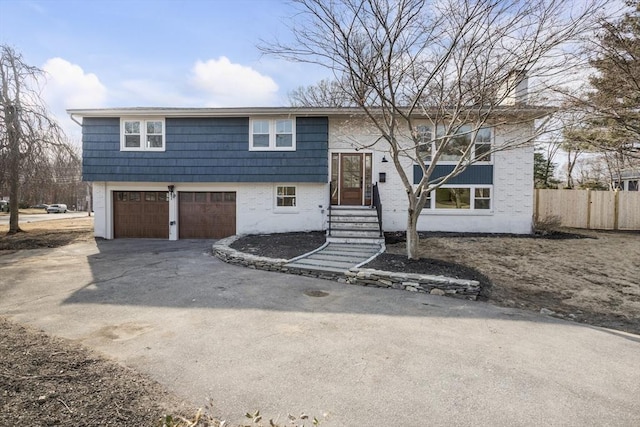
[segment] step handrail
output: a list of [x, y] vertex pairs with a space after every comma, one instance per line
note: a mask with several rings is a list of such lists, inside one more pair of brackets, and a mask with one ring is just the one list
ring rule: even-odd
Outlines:
[[377, 214], [378, 219], [379, 231], [379, 237], [383, 237], [382, 218], [382, 206], [379, 193], [378, 187], [378, 183], [377, 182], [373, 184], [373, 205], [375, 206]]
[[328, 231], [327, 236], [331, 236], [331, 224], [332, 210], [331, 212], [332, 206], [332, 198], [334, 182], [330, 180], [329, 190], [328, 211]]

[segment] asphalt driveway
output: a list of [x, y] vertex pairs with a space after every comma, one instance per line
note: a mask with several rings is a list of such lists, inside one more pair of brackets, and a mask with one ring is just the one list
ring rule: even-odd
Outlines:
[[323, 280], [252, 270], [225, 264], [209, 255], [210, 241], [118, 240], [76, 244], [55, 249], [22, 251], [0, 255], [0, 313], [16, 321], [30, 324], [56, 335], [74, 339], [152, 377], [200, 407], [211, 398], [217, 417], [239, 422], [245, 412], [259, 410], [268, 418], [304, 412], [322, 419], [321, 426], [530, 425], [636, 425], [640, 417], [640, 337], [559, 320], [486, 304], [394, 290], [356, 287]]

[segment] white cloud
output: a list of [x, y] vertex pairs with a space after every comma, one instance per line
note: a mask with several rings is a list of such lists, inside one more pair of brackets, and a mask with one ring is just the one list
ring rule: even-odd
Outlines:
[[155, 107], [180, 107], [197, 105], [197, 101], [184, 94], [179, 85], [159, 80], [155, 81], [143, 79], [132, 79], [121, 82], [118, 91], [114, 93], [114, 97], [117, 101], [118, 106]]
[[206, 92], [200, 96], [204, 98], [205, 105], [210, 107], [253, 106], [265, 106], [273, 104], [277, 98], [278, 86], [271, 77], [263, 75], [250, 67], [239, 64], [231, 63], [227, 57], [222, 56], [218, 59], [212, 59], [205, 62], [197, 61], [192, 70], [191, 84], [197, 89]]
[[87, 73], [79, 66], [71, 63], [61, 58], [52, 58], [47, 61], [42, 68], [46, 73], [46, 83], [43, 88], [42, 95], [51, 113], [58, 121], [69, 138], [76, 143], [80, 140], [80, 127], [71, 121], [65, 110], [69, 108], [96, 108], [103, 107], [107, 100], [107, 89], [94, 73]]
[[107, 98], [107, 90], [96, 75], [92, 73], [85, 73], [83, 69], [79, 66], [71, 63], [61, 58], [52, 58], [47, 61], [43, 67], [47, 74], [47, 81], [44, 93], [47, 101], [50, 106], [61, 106], [65, 108], [96, 108], [104, 106]]

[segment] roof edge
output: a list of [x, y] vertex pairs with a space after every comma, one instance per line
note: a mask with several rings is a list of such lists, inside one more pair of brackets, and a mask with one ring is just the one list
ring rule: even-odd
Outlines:
[[[239, 107], [213, 108], [166, 107], [124, 107], [116, 108], [67, 109], [66, 111], [70, 116], [91, 117], [151, 116], [176, 117], [235, 117], [281, 115], [304, 116], [331, 116], [362, 115], [366, 114], [362, 108], [354, 107]], [[527, 105], [515, 106], [500, 106], [493, 109], [491, 114], [522, 115], [535, 117], [547, 115], [557, 111], [557, 107]], [[414, 117], [425, 116], [421, 112]]]

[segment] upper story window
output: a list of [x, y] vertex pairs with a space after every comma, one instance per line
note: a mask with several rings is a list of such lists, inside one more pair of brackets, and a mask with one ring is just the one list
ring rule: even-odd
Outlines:
[[[491, 145], [493, 136], [491, 128], [487, 127], [480, 128], [474, 133], [470, 125], [459, 126], [454, 135], [451, 135], [446, 145], [442, 149], [439, 161], [444, 162], [457, 162], [466, 154], [476, 161], [491, 162]], [[428, 162], [432, 160], [432, 154], [436, 149], [438, 145], [442, 143], [441, 139], [445, 133], [445, 127], [440, 125], [436, 127], [436, 133], [434, 138], [432, 127], [427, 125], [420, 125], [415, 128], [418, 136], [418, 154], [423, 161]], [[471, 143], [473, 145], [467, 153], [467, 149]]]
[[249, 149], [253, 151], [263, 151], [272, 150], [293, 151], [296, 149], [295, 126], [295, 119], [250, 119]]
[[135, 119], [123, 118], [121, 121], [121, 151], [165, 151], [165, 126], [164, 119]]

